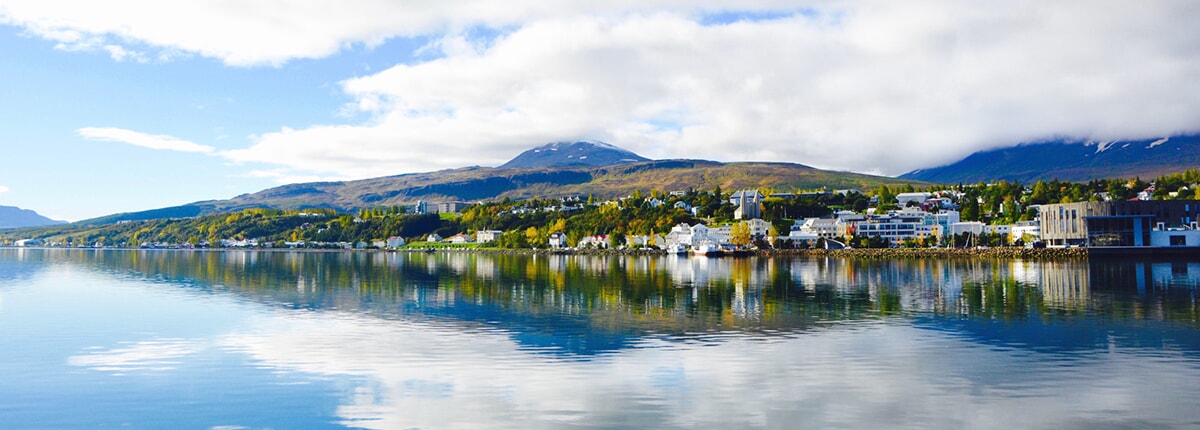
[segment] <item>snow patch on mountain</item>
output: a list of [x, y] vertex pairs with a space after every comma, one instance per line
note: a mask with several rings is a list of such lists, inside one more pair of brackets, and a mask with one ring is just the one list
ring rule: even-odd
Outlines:
[[1170, 138], [1163, 138], [1150, 143], [1146, 148], [1148, 149], [1153, 148], [1167, 142]]

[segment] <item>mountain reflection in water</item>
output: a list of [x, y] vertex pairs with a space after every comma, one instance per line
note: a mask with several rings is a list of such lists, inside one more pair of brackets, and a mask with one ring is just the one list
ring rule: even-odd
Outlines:
[[[634, 256], [502, 255], [467, 253], [299, 252], [191, 252], [75, 250], [36, 258], [65, 259], [119, 274], [181, 284], [208, 292], [233, 293], [248, 299], [289, 308], [350, 312], [388, 319], [439, 319], [465, 324], [485, 324], [510, 331], [521, 344], [551, 352], [588, 355], [622, 348], [639, 336], [702, 337], [731, 330], [769, 335], [818, 329], [840, 322], [910, 316], [931, 323], [954, 321], [947, 327], [962, 327], [962, 322], [1026, 322], [1044, 326], [1059, 321], [1104, 316], [1104, 331], [1148, 320], [1179, 323], [1179, 329], [1190, 330], [1200, 327], [1197, 287], [1200, 283], [1200, 262], [1099, 260], [1088, 262], [1034, 262], [960, 259], [878, 260], [779, 258], [701, 258]], [[1020, 341], [1037, 345], [1036, 338]], [[1057, 344], [1061, 338], [1040, 343]]]

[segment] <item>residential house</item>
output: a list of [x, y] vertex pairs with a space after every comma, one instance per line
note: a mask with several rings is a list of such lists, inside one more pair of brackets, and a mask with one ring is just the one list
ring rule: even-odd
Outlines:
[[790, 230], [789, 236], [796, 238], [803, 238], [816, 237], [830, 239], [834, 239], [839, 237], [837, 220], [833, 218], [807, 218], [803, 220], [797, 220]]
[[476, 232], [476, 241], [480, 243], [496, 242], [499, 237], [504, 233], [499, 230], [480, 230]]
[[444, 239], [441, 236], [435, 233], [432, 233], [427, 236], [426, 241], [429, 242], [440, 242]]
[[447, 242], [454, 244], [464, 244], [472, 242], [472, 237], [466, 234], [460, 233], [449, 238]]
[[397, 236], [387, 237], [386, 241], [385, 246], [389, 248], [397, 248], [401, 247], [405, 245], [405, 240], [401, 237]]
[[567, 243], [567, 237], [565, 233], [561, 232], [553, 232], [548, 237], [548, 244], [551, 249], [560, 249], [566, 247]]
[[578, 248], [590, 248], [599, 249], [608, 247], [609, 235], [594, 235], [585, 237], [578, 242]]
[[899, 207], [903, 208], [908, 207], [910, 203], [918, 205], [933, 197], [931, 193], [921, 192], [913, 192], [911, 193], [900, 193], [896, 195], [896, 202]]

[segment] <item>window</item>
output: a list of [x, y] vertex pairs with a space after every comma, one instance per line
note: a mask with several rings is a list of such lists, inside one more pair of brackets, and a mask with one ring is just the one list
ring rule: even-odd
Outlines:
[[1169, 242], [1170, 246], [1186, 246], [1186, 237], [1182, 235], [1173, 235], [1169, 237]]

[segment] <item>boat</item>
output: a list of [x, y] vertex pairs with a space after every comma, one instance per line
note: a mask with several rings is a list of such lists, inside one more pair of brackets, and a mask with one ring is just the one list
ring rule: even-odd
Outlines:
[[692, 254], [698, 256], [719, 256], [723, 254], [723, 250], [718, 246], [711, 242], [702, 242], [692, 246]]
[[686, 246], [679, 244], [674, 244], [666, 247], [666, 253], [669, 255], [688, 255], [689, 250]]

